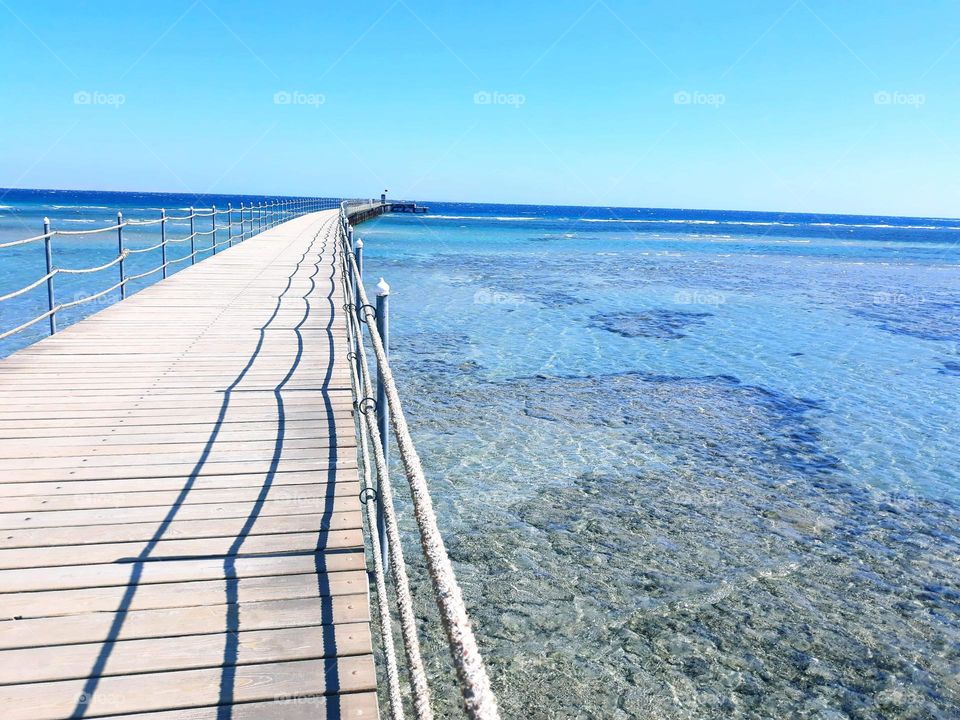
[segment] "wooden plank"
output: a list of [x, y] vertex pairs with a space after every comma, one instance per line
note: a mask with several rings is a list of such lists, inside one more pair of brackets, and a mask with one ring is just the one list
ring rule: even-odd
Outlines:
[[198, 462], [188, 462], [157, 464], [75, 467], [71, 469], [60, 467], [48, 468], [18, 469], [7, 476], [13, 482], [57, 482], [73, 480], [101, 480], [145, 478], [174, 478], [257, 473], [308, 472], [326, 472], [332, 468], [355, 467], [356, 461], [355, 457], [332, 463], [327, 459], [301, 458], [282, 458], [277, 462], [262, 459], [224, 460], [217, 458], [205, 461], [198, 469]]
[[[205, 421], [193, 415], [185, 420], [182, 413], [131, 413], [127, 411], [79, 411], [84, 413], [83, 417], [69, 417], [69, 430], [80, 433], [98, 431], [102, 433], [128, 434], [168, 430], [170, 426], [181, 427], [187, 430], [208, 427], [218, 420], [212, 412], [209, 419]], [[34, 417], [22, 416], [15, 420], [0, 418], [0, 435], [5, 438], [36, 437], [58, 437], [65, 424], [64, 418]], [[267, 422], [260, 411], [248, 411], [242, 413], [234, 409], [219, 423], [222, 431], [267, 426]], [[323, 407], [318, 409], [284, 413], [288, 427], [295, 427], [299, 425], [314, 426], [329, 420]], [[343, 411], [335, 402], [333, 406], [334, 412]]]
[[[114, 641], [194, 635], [224, 632], [230, 611], [238, 612], [243, 630], [268, 630], [274, 628], [292, 628], [321, 624], [369, 622], [369, 605], [366, 594], [355, 594], [319, 596], [315, 581], [308, 596], [290, 599], [256, 601], [240, 600], [233, 609], [229, 604], [213, 604], [185, 607], [129, 611], [114, 637]], [[111, 628], [117, 620], [116, 612], [97, 612], [66, 616], [35, 618], [0, 623], [0, 649], [27, 648], [44, 648], [48, 646], [98, 642], [111, 635]], [[225, 587], [219, 587], [221, 603], [226, 600]]]
[[[49, 448], [83, 444], [102, 447], [131, 444], [163, 444], [187, 442], [191, 443], [207, 441], [211, 436], [215, 426], [211, 424], [185, 423], [174, 425], [110, 427], [93, 429], [72, 427], [59, 433], [55, 427], [47, 430], [34, 430], [32, 435], [4, 436], [0, 441], [5, 457], [10, 457], [9, 452], [17, 447], [41, 445]], [[216, 426], [216, 442], [261, 441], [277, 438], [277, 424], [259, 421], [244, 423], [228, 423]], [[292, 420], [285, 418], [283, 435], [285, 439], [329, 438], [329, 422]], [[353, 423], [337, 417], [336, 433], [348, 435], [354, 431]]]
[[[262, 491], [264, 477], [259, 485], [245, 488], [205, 489], [193, 487], [181, 498], [181, 489], [166, 491], [150, 491], [146, 490], [110, 493], [105, 492], [91, 493], [63, 494], [51, 497], [45, 494], [29, 496], [7, 497], [2, 506], [5, 512], [47, 512], [59, 510], [164, 506], [170, 506], [178, 502], [183, 505], [193, 505], [213, 503], [253, 502]], [[266, 497], [272, 501], [311, 499], [350, 495], [356, 488], [353, 483], [342, 482], [322, 483], [315, 482], [308, 484], [270, 486]]]
[[[129, 611], [167, 608], [190, 607], [223, 603], [226, 599], [223, 579], [186, 581], [171, 583], [139, 585], [130, 598], [127, 585], [0, 594], [0, 618], [5, 620], [80, 615], [87, 618], [93, 613], [112, 613], [125, 606]], [[241, 577], [237, 583], [240, 602], [342, 595], [367, 591], [366, 571], [340, 571], [318, 575], [314, 566], [300, 573]]]
[[[319, 720], [323, 718], [349, 718], [353, 720], [375, 720], [378, 716], [377, 694], [370, 692], [340, 694], [328, 705], [328, 698], [321, 696], [312, 697], [306, 696], [283, 697], [270, 701], [236, 704], [231, 707], [231, 720]], [[216, 706], [203, 707], [128, 715], [114, 715], [112, 720], [221, 720]]]
[[0, 443], [0, 461], [10, 470], [36, 466], [33, 461], [40, 452], [49, 463], [41, 466], [70, 466], [75, 463], [66, 461], [78, 459], [96, 466], [130, 463], [130, 455], [138, 456], [134, 459], [137, 464], [148, 463], [147, 457], [155, 455], [157, 463], [182, 462], [204, 457], [204, 452], [211, 449], [236, 454], [239, 458], [267, 456], [282, 451], [286, 455], [299, 450], [315, 451], [337, 445], [352, 446], [352, 433], [343, 438], [341, 433], [320, 437], [315, 433], [303, 438], [287, 438], [282, 431], [275, 431], [274, 437], [254, 440], [220, 440], [219, 436], [208, 436], [188, 441], [126, 443], [104, 442], [72, 445], [50, 444], [40, 440], [23, 439], [7, 444]]
[[161, 539], [153, 543], [139, 542], [90, 544], [81, 548], [71, 545], [21, 549], [0, 550], [0, 570], [23, 568], [39, 568], [85, 564], [128, 563], [143, 556], [148, 552], [150, 561], [196, 557], [249, 557], [259, 555], [300, 554], [313, 554], [319, 546], [325, 550], [363, 547], [362, 529], [358, 528], [330, 531], [310, 531], [298, 533], [260, 534], [239, 539], [235, 537], [220, 537], [193, 539]]
[[[194, 490], [258, 487], [262, 486], [265, 476], [262, 472], [217, 475], [207, 474], [154, 478], [131, 478], [111, 480], [71, 480], [40, 482], [0, 482], [0, 497], [41, 496], [51, 498], [65, 495], [154, 491], [180, 491], [190, 479]], [[317, 472], [276, 472], [272, 477], [272, 485], [301, 485], [327, 481], [331, 473], [330, 469]], [[355, 463], [344, 462], [337, 464], [335, 471], [337, 479], [353, 482], [357, 481]]]
[[[86, 709], [83, 717], [91, 717], [193, 707], [218, 704], [223, 673], [219, 667], [161, 673], [114, 676], [101, 678], [93, 695], [86, 696], [84, 679], [75, 680], [2, 686], [0, 690], [0, 706], [4, 707], [5, 720], [56, 720], [72, 713], [79, 700]], [[231, 702], [274, 701], [281, 697], [291, 698], [374, 690], [376, 686], [376, 676], [371, 654], [341, 658], [332, 664], [322, 659], [238, 666], [232, 676]]]
[[[127, 542], [145, 542], [154, 538], [162, 528], [163, 539], [191, 539], [235, 536], [249, 524], [249, 516], [240, 516], [235, 518], [188, 520], [175, 520], [163, 526], [155, 522], [107, 524], [23, 530], [7, 530], [0, 532], [0, 549], [44, 547], [66, 545], [75, 546], [93, 544]], [[362, 526], [360, 510], [325, 514], [316, 513], [299, 515], [259, 516], [248, 526], [247, 535], [256, 535], [358, 528]]]
[[[236, 642], [235, 657], [225, 660], [225, 646], [229, 643], [223, 632], [203, 635], [137, 639], [111, 642], [109, 660], [100, 677], [179, 670], [220, 667], [225, 664], [244, 665], [370, 654], [372, 645], [368, 625], [364, 623], [344, 623], [327, 626], [318, 625], [289, 628], [231, 631], [231, 642]], [[104, 642], [8, 650], [0, 653], [0, 676], [8, 683], [33, 683], [86, 678], [97, 662]]]
[[[0, 596], [0, 616], [9, 616], [4, 611], [4, 601], [8, 594], [58, 589], [71, 589], [129, 585], [134, 572], [139, 574], [136, 581], [139, 585], [209, 579], [226, 580], [225, 560], [216, 558], [200, 558], [196, 559], [167, 560], [86, 565], [61, 566], [50, 568], [39, 568], [0, 570], [0, 585], [6, 592]], [[280, 555], [261, 557], [241, 557], [231, 560], [232, 574], [237, 577], [247, 577], [284, 574], [302, 574], [323, 568], [327, 573], [364, 568], [363, 548], [359, 546], [353, 549], [304, 555]]]
[[[354, 484], [341, 495], [328, 498], [300, 498], [293, 500], [266, 500], [260, 503], [254, 501], [226, 503], [213, 503], [196, 505], [184, 504], [174, 509], [167, 505], [125, 508], [121, 516], [131, 522], [149, 522], [164, 523], [174, 519], [185, 520], [257, 516], [328, 513], [359, 510], [359, 484]], [[84, 510], [59, 510], [47, 512], [21, 513], [0, 513], [0, 529], [25, 529], [43, 527], [63, 527], [81, 525], [114, 524], [118, 521], [118, 513], [115, 508]]]

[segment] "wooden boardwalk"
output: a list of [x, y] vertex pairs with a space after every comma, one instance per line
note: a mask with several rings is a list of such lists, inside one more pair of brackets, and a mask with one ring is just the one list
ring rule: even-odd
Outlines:
[[325, 211], [287, 222], [183, 271], [0, 362], [0, 715], [7, 720], [129, 716], [150, 720], [375, 718], [377, 713], [352, 409], [340, 280], [334, 257], [337, 211]]

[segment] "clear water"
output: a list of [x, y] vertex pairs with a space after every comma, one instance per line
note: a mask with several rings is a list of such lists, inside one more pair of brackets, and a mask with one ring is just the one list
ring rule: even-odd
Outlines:
[[[960, 221], [677, 211], [431, 205], [428, 217], [393, 215], [361, 225], [369, 283], [382, 276], [391, 284], [392, 358], [415, 436], [506, 717], [547, 718], [950, 718], [960, 716], [960, 514], [960, 416]], [[437, 679], [449, 679], [442, 653], [430, 662]], [[438, 703], [457, 703], [451, 684]]]

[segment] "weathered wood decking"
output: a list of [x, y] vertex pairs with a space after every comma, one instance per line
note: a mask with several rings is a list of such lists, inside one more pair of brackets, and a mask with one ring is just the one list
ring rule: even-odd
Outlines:
[[8, 720], [135, 715], [146, 720], [377, 717], [353, 423], [340, 284], [334, 257], [335, 210], [295, 219], [235, 246], [0, 362], [0, 715]]

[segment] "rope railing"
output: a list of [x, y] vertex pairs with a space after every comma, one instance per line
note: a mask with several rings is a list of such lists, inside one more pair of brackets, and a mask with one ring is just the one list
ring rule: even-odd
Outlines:
[[[36, 236], [0, 243], [0, 250], [41, 242], [45, 245], [46, 273], [22, 287], [0, 296], [0, 303], [22, 296], [46, 284], [47, 290], [47, 310], [12, 328], [0, 331], [0, 340], [4, 340], [45, 320], [49, 320], [49, 335], [57, 331], [57, 314], [62, 310], [84, 304], [118, 290], [122, 300], [126, 297], [128, 284], [158, 273], [167, 278], [169, 268], [189, 260], [192, 265], [226, 246], [232, 246], [290, 219], [315, 211], [336, 208], [342, 200], [326, 198], [303, 198], [260, 202], [255, 204], [243, 203], [236, 209], [229, 203], [226, 209], [190, 207], [187, 215], [167, 216], [165, 210], [160, 210], [160, 218], [131, 220], [118, 213], [116, 223], [102, 227], [80, 230], [51, 230], [49, 218], [44, 219], [43, 233]], [[54, 238], [95, 235], [117, 232], [117, 255], [103, 264], [86, 268], [64, 268], [54, 266]], [[86, 275], [103, 271], [119, 265], [119, 281], [107, 288], [66, 303], [56, 303], [54, 281], [58, 275]], [[125, 228], [128, 232], [159, 225], [160, 242], [141, 248], [125, 247]], [[161, 253], [161, 264], [148, 270], [134, 274], [126, 273], [125, 262], [132, 257], [157, 251]], [[189, 223], [190, 233], [182, 237], [167, 237], [169, 223]], [[167, 247], [190, 242], [190, 253], [182, 257], [167, 258]], [[209, 230], [196, 229], [196, 219], [207, 219]], [[197, 239], [210, 237], [207, 247], [198, 247]], [[217, 221], [224, 216], [227, 222]]]
[[[375, 410], [378, 420], [389, 419], [409, 488], [422, 551], [459, 684], [465, 715], [472, 720], [492, 720], [500, 718], [496, 700], [473, 632], [469, 615], [440, 531], [420, 459], [412, 440], [390, 366], [377, 312], [370, 302], [363, 286], [361, 265], [357, 258], [350, 218], [376, 209], [381, 204], [371, 201], [366, 203], [342, 203], [338, 233], [344, 303], [348, 318], [348, 337], [352, 370], [359, 380], [354, 383], [355, 404], [360, 415], [361, 455], [365, 454], [367, 445], [372, 445], [377, 482], [375, 491], [366, 484], [362, 498], [367, 506], [375, 500], [384, 524], [389, 563], [400, 621], [415, 716], [420, 720], [432, 718], [429, 688], [420, 653], [409, 584], [406, 573], [385, 453], [386, 437], [385, 422], [379, 426], [373, 417]], [[377, 368], [378, 392], [375, 401], [360, 325], [365, 325]], [[381, 593], [385, 561], [374, 557], [374, 567], [379, 603], [386, 604], [385, 590]], [[380, 525], [380, 517], [372, 518], [368, 507], [371, 541], [375, 556], [382, 543], [375, 525]], [[388, 676], [390, 672], [392, 644], [384, 642]], [[391, 718], [398, 719], [397, 710], [390, 686]], [[361, 457], [365, 464], [364, 482], [369, 483], [368, 459]], [[389, 292], [384, 284], [379, 300]], [[376, 306], [385, 314], [386, 302]]]
[[[430, 720], [432, 716], [429, 687], [421, 654], [411, 591], [401, 544], [384, 448], [373, 413], [365, 401], [374, 397], [364, 344], [361, 337], [360, 322], [353, 305], [348, 302], [346, 306], [351, 308], [348, 314], [353, 343], [352, 351], [356, 360], [354, 368], [362, 380], [362, 394], [355, 395], [361, 404], [361, 432], [371, 438], [378, 481], [376, 489], [369, 486], [364, 503], [369, 513], [375, 513], [372, 498], [376, 496], [376, 508], [383, 516], [386, 527], [386, 548], [381, 547], [377, 526], [379, 522], [376, 514], [369, 524], [378, 588], [379, 605], [388, 607], [387, 593], [379, 594], [379, 583], [384, 582], [383, 567], [389, 565], [396, 597], [402, 637], [407, 663], [407, 671], [413, 698], [414, 713], [418, 720]], [[387, 654], [385, 647], [386, 665], [397, 662]], [[351, 287], [345, 274], [343, 288]], [[384, 550], [389, 558], [389, 564], [385, 561]], [[342, 269], [346, 272], [347, 263], [342, 263]], [[369, 460], [365, 460], [365, 468], [369, 469]]]

